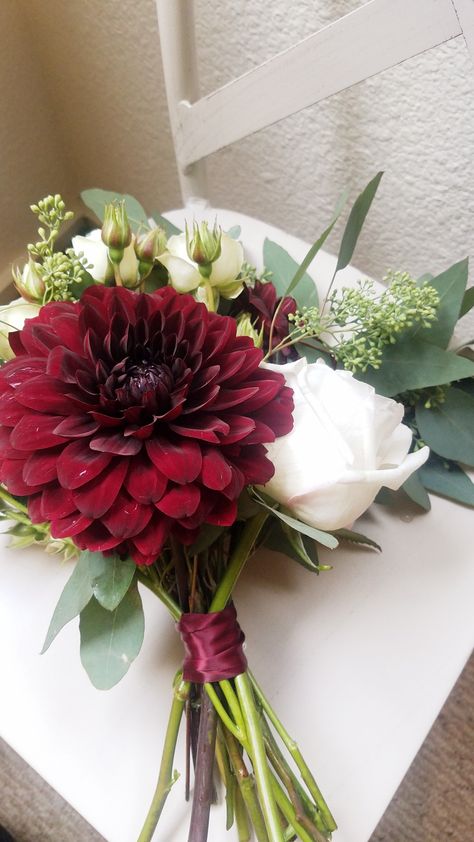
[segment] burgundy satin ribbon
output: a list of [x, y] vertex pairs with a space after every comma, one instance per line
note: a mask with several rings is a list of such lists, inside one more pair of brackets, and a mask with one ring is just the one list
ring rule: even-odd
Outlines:
[[223, 611], [205, 614], [184, 613], [177, 624], [185, 650], [185, 657], [183, 667], [183, 676], [185, 680], [200, 684], [233, 678], [246, 671], [247, 663], [242, 647], [245, 637], [238, 623], [235, 607], [230, 603]]

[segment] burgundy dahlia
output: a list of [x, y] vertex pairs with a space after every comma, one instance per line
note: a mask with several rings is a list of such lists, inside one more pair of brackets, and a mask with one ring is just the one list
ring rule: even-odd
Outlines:
[[80, 549], [129, 553], [138, 564], [153, 563], [170, 533], [185, 543], [193, 542], [202, 524], [231, 525], [236, 516], [237, 498], [246, 484], [265, 484], [274, 472], [263, 445], [292, 429], [292, 394], [281, 375], [259, 368], [262, 355], [247, 337], [237, 337], [234, 319], [208, 312], [205, 306], [167, 286], [153, 294], [137, 294], [122, 288], [91, 287], [77, 303], [51, 303], [9, 339], [17, 357], [0, 368], [0, 480], [13, 495], [27, 496], [30, 516], [34, 522], [50, 521], [53, 538], [72, 538]]
[[[263, 330], [263, 346], [265, 351], [270, 350], [270, 332], [275, 313], [278, 310], [273, 327], [271, 343], [273, 349], [277, 347], [288, 335], [290, 331], [288, 316], [296, 312], [297, 306], [295, 299], [289, 296], [279, 299], [273, 282], [263, 282], [256, 280], [254, 287], [246, 287], [236, 300], [239, 310], [249, 312], [255, 323], [256, 330]], [[298, 357], [293, 348], [284, 348], [281, 353], [286, 357]]]

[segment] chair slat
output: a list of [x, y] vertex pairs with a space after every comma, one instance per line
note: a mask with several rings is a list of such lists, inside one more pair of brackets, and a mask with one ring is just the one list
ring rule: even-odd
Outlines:
[[193, 103], [179, 102], [175, 130], [175, 140], [178, 163], [183, 170], [191, 164], [230, 144], [403, 61], [461, 34], [460, 12], [471, 22], [474, 0], [373, 0], [209, 95]]

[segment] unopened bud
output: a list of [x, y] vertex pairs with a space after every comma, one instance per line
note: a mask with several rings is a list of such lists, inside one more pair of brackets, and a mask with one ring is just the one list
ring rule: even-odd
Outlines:
[[156, 227], [145, 233], [138, 236], [135, 241], [134, 246], [135, 253], [139, 261], [139, 274], [142, 279], [146, 277], [152, 270], [155, 260], [165, 251], [167, 242], [166, 234], [163, 229]]
[[198, 264], [199, 270], [204, 277], [209, 277], [212, 270], [212, 263], [218, 259], [221, 253], [221, 243], [222, 231], [216, 223], [211, 231], [206, 220], [199, 224], [194, 221], [192, 238], [190, 235], [186, 226], [186, 239], [187, 253], [191, 260]]
[[16, 288], [24, 300], [33, 303], [42, 303], [45, 291], [45, 285], [41, 273], [41, 267], [30, 258], [29, 262], [24, 267], [22, 273], [17, 270], [13, 272], [14, 283]]
[[263, 328], [259, 331], [257, 330], [252, 322], [251, 315], [246, 312], [242, 312], [237, 319], [237, 330], [236, 332], [237, 336], [246, 336], [251, 338], [257, 348], [262, 348], [263, 344]]
[[104, 221], [101, 234], [102, 240], [109, 250], [109, 256], [112, 262], [118, 264], [122, 260], [125, 248], [131, 243], [132, 235], [130, 226], [125, 208], [125, 204], [123, 201], [119, 203], [111, 203], [105, 206], [105, 212]]

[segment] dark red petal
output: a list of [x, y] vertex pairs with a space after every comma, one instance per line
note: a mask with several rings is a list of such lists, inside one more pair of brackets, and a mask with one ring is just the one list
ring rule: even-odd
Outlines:
[[166, 489], [168, 482], [166, 478], [158, 469], [144, 454], [140, 455], [130, 460], [129, 471], [125, 483], [125, 487], [133, 499], [142, 504], [151, 504], [161, 499]]
[[0, 380], [15, 388], [28, 381], [39, 374], [45, 372], [46, 362], [45, 358], [22, 357], [8, 361], [0, 370]]
[[16, 357], [18, 357], [27, 353], [22, 341], [21, 336], [21, 331], [10, 331], [7, 337], [9, 344], [12, 350]]
[[218, 450], [214, 448], [204, 453], [202, 465], [201, 480], [204, 486], [207, 488], [220, 491], [226, 487], [230, 482], [232, 478], [232, 470], [224, 455]]
[[99, 428], [100, 424], [86, 415], [79, 414], [77, 415], [72, 415], [66, 418], [58, 424], [54, 431], [56, 435], [66, 438], [80, 438], [89, 436], [95, 433]]
[[25, 453], [12, 447], [10, 441], [11, 430], [0, 426], [0, 458], [18, 459], [25, 460]]
[[152, 519], [146, 528], [139, 534], [133, 537], [133, 543], [140, 554], [147, 557], [154, 556], [155, 561], [161, 551], [169, 533], [171, 523], [165, 516], [161, 516], [157, 513]]
[[83, 550], [87, 549], [93, 552], [103, 552], [117, 547], [121, 543], [121, 539], [111, 535], [102, 523], [98, 521], [94, 521], [89, 527], [74, 537], [74, 542], [79, 548]]
[[42, 493], [41, 501], [41, 507], [43, 519], [48, 520], [57, 520], [70, 515], [74, 512], [78, 512], [71, 493], [57, 485], [44, 489]]
[[0, 424], [3, 424], [12, 427], [20, 421], [24, 414], [24, 408], [16, 401], [16, 393], [13, 389], [9, 389], [0, 396]]
[[275, 379], [262, 380], [254, 381], [256, 388], [253, 395], [245, 400], [245, 409], [246, 413], [258, 409], [273, 400], [281, 390], [283, 382], [282, 376], [276, 374]]
[[273, 428], [256, 418], [255, 419], [255, 430], [246, 436], [242, 443], [246, 445], [274, 442], [276, 437]]
[[41, 493], [35, 494], [29, 497], [27, 502], [28, 508], [28, 514], [32, 523], [34, 524], [43, 523], [46, 519], [42, 509], [42, 495]]
[[119, 459], [113, 461], [104, 472], [90, 482], [73, 491], [72, 496], [76, 506], [84, 515], [95, 519], [100, 518], [109, 510], [115, 501], [123, 484], [128, 468], [128, 458]]
[[202, 464], [201, 450], [198, 444], [191, 440], [184, 440], [173, 443], [165, 439], [155, 439], [147, 440], [146, 447], [149, 457], [159, 470], [172, 481], [182, 484], [194, 481], [199, 475]]
[[45, 484], [40, 484], [32, 486], [25, 482], [23, 478], [23, 462], [15, 459], [14, 460], [4, 459], [0, 466], [0, 480], [7, 488], [11, 494], [21, 496], [26, 496], [42, 489]]
[[80, 513], [81, 512], [76, 511], [66, 516], [52, 521], [51, 526], [51, 537], [60, 539], [74, 536], [88, 527], [92, 523], [91, 519], [86, 517]]
[[11, 434], [10, 441], [12, 445], [19, 450], [32, 451], [38, 449], [44, 449], [56, 446], [61, 443], [61, 439], [53, 432], [62, 419], [60, 416], [50, 415], [35, 413], [26, 413], [16, 425]]
[[230, 500], [236, 500], [242, 492], [245, 485], [245, 480], [244, 476], [240, 470], [234, 466], [232, 466], [232, 478], [228, 486], [227, 486], [222, 490], [222, 494]]
[[196, 512], [200, 501], [200, 490], [195, 484], [189, 484], [184, 486], [175, 487], [162, 497], [160, 501], [156, 503], [156, 507], [165, 514], [175, 519], [191, 516]]
[[36, 453], [29, 455], [23, 467], [23, 478], [27, 484], [32, 485], [49, 482], [57, 478], [57, 460], [62, 450], [55, 448], [50, 450], [42, 450]]
[[99, 452], [91, 450], [86, 442], [79, 440], [73, 442], [65, 447], [58, 459], [57, 469], [58, 473], [58, 481], [64, 488], [71, 489], [75, 489], [83, 485], [98, 476], [101, 472], [106, 470], [112, 458], [112, 454]]
[[274, 466], [266, 456], [266, 452], [263, 445], [256, 445], [242, 448], [240, 455], [234, 460], [245, 477], [246, 484], [265, 484], [273, 477], [275, 470]]
[[219, 497], [212, 511], [207, 516], [206, 521], [212, 525], [223, 526], [229, 526], [233, 524], [237, 515], [237, 501], [230, 501], [223, 497]]
[[95, 436], [90, 442], [90, 446], [92, 450], [125, 456], [132, 456], [138, 453], [142, 447], [142, 443], [139, 439], [130, 437], [124, 438], [123, 433], [115, 433], [115, 434]]
[[250, 402], [253, 397], [254, 401], [260, 390], [260, 384], [258, 385], [233, 389], [222, 389], [212, 406], [212, 411], [215, 412], [230, 408], [242, 404], [244, 404], [246, 412], [248, 410]]
[[253, 419], [243, 416], [231, 414], [226, 414], [225, 417], [229, 427], [228, 433], [223, 435], [221, 442], [224, 445], [232, 444], [243, 439], [255, 429], [255, 422]]
[[229, 431], [229, 425], [223, 420], [213, 415], [201, 413], [196, 417], [192, 417], [179, 423], [169, 425], [171, 429], [180, 435], [191, 438], [195, 438], [199, 440], [215, 443], [219, 443], [219, 438], [217, 434], [225, 436]]
[[69, 414], [73, 409], [73, 405], [71, 401], [65, 394], [67, 387], [60, 381], [52, 378], [46, 375], [40, 375], [25, 382], [15, 390], [15, 395], [18, 401], [22, 406], [31, 408], [39, 412], [44, 412], [62, 415]]
[[132, 499], [125, 493], [121, 493], [107, 513], [102, 519], [102, 521], [111, 534], [123, 540], [129, 538], [142, 532], [148, 524], [154, 512], [150, 506], [144, 506]]
[[78, 370], [88, 372], [89, 368], [84, 358], [61, 346], [57, 346], [49, 353], [47, 363], [47, 374], [68, 383], [76, 383]]

